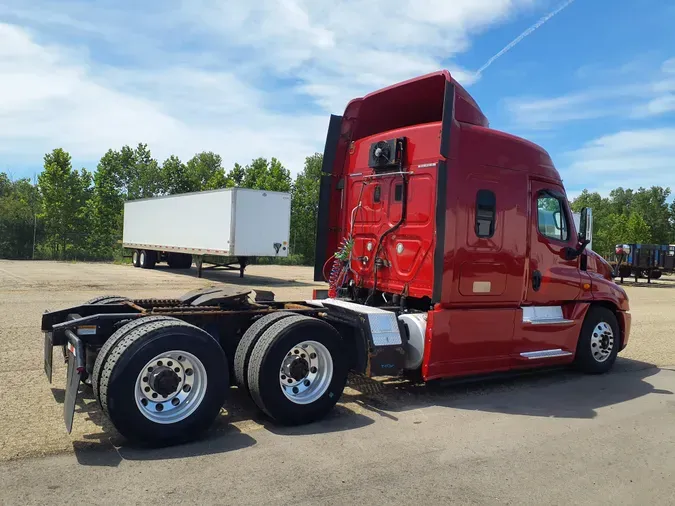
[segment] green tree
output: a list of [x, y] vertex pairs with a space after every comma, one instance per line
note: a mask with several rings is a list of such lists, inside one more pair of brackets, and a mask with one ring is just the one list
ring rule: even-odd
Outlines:
[[166, 194], [178, 194], [197, 191], [202, 188], [195, 172], [190, 172], [187, 167], [176, 155], [172, 155], [165, 160], [162, 166], [162, 192]]
[[243, 185], [244, 179], [246, 173], [246, 169], [239, 164], [235, 163], [234, 167], [229, 171], [226, 177], [226, 187], [239, 187]]
[[264, 158], [257, 158], [244, 168], [244, 175], [241, 185], [236, 185], [247, 188], [274, 191], [287, 192], [291, 190], [292, 182], [290, 171], [283, 166], [279, 160], [273, 158], [269, 161]]
[[225, 172], [222, 166], [222, 159], [219, 155], [212, 152], [202, 152], [197, 154], [187, 162], [187, 171], [196, 183], [199, 190], [207, 190], [223, 188], [227, 186], [227, 180]]
[[323, 157], [321, 153], [317, 153], [306, 158], [303, 171], [297, 176], [292, 189], [291, 218], [291, 253], [302, 255], [306, 263], [313, 264], [315, 255], [316, 228], [318, 217], [319, 192]]
[[626, 223], [626, 231], [627, 243], [650, 243], [652, 239], [650, 228], [648, 224], [642, 216], [636, 212], [632, 212], [629, 217]]
[[120, 177], [123, 189], [123, 194], [127, 200], [132, 200], [142, 198], [149, 198], [161, 194], [163, 182], [161, 170], [157, 161], [152, 157], [151, 153], [146, 144], [139, 143], [135, 149], [125, 146], [120, 150], [120, 168], [121, 172]]
[[670, 188], [666, 188], [655, 186], [648, 189], [640, 188], [634, 193], [631, 205], [631, 212], [637, 213], [647, 224], [649, 231], [650, 240], [657, 244], [665, 244], [669, 242], [672, 234], [672, 229], [670, 221], [670, 209], [667, 201], [671, 193]]
[[0, 258], [32, 258], [34, 236], [40, 238], [41, 226], [36, 220], [36, 215], [39, 210], [39, 193], [34, 185], [27, 179], [12, 181], [5, 173], [0, 173]]
[[9, 195], [12, 185], [12, 183], [8, 175], [3, 172], [0, 175], [0, 198], [4, 197]]
[[72, 169], [70, 154], [59, 148], [44, 156], [44, 169], [38, 178], [38, 184], [42, 199], [42, 211], [48, 243], [54, 256], [58, 258], [67, 258], [69, 247], [76, 251], [84, 249], [87, 238], [89, 216], [87, 212], [87, 202], [91, 194], [92, 175], [85, 168], [79, 172]]
[[124, 172], [122, 156], [120, 152], [109, 150], [99, 161], [94, 178], [94, 185], [93, 194], [88, 204], [91, 218], [91, 230], [89, 246], [91, 255], [96, 258], [112, 258], [116, 241], [121, 238], [123, 209], [123, 176]]

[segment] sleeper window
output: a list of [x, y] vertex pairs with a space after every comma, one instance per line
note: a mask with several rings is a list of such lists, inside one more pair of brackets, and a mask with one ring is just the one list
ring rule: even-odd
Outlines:
[[549, 238], [561, 241], [567, 241], [568, 237], [568, 227], [563, 202], [558, 198], [548, 193], [544, 193], [538, 196], [537, 204], [538, 224], [539, 233]]
[[496, 203], [496, 198], [494, 193], [489, 190], [479, 190], [476, 199], [476, 214], [475, 231], [477, 236], [481, 238], [489, 238], [493, 236], [495, 231]]

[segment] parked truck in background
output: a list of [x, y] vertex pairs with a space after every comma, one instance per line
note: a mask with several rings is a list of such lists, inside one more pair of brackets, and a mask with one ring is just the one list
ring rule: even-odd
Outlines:
[[124, 202], [123, 245], [132, 251], [132, 262], [135, 267], [151, 269], [159, 262], [167, 262], [170, 268], [186, 269], [196, 262], [199, 278], [205, 260], [216, 266], [231, 267], [238, 264], [241, 278], [250, 258], [258, 256], [277, 257], [288, 257], [291, 197], [289, 193], [238, 188], [224, 189], [158, 197]]
[[232, 382], [247, 393], [266, 416], [279, 424], [303, 424], [322, 418], [341, 397], [349, 370], [368, 376], [395, 376], [411, 372], [425, 380], [570, 364], [587, 373], [606, 373], [628, 341], [631, 321], [627, 293], [614, 282], [609, 264], [587, 247], [588, 213], [582, 210], [577, 228], [559, 175], [546, 150], [528, 141], [491, 128], [474, 99], [445, 70], [400, 83], [349, 102], [343, 115], [331, 117], [325, 146], [320, 191], [315, 278], [328, 280], [328, 297], [317, 292], [310, 300], [277, 302], [271, 293], [222, 287], [198, 290], [175, 299], [132, 299], [107, 295], [73, 307], [43, 314], [45, 372], [51, 378], [54, 345], [62, 348], [69, 367], [64, 416], [68, 430], [72, 427], [74, 404], [83, 380], [90, 383], [103, 411], [125, 437], [148, 443], [167, 444], [195, 437], [214, 422]]

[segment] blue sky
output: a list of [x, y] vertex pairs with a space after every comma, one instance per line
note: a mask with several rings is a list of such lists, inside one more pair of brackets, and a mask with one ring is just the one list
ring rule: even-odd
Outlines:
[[669, 0], [577, 0], [478, 75], [475, 70], [529, 26], [564, 2], [557, 0], [263, 0], [148, 0], [138, 3], [127, 0], [4, 0], [0, 6], [0, 169], [18, 178], [39, 172], [45, 152], [59, 146], [71, 152], [75, 165], [93, 169], [106, 149], [145, 141], [160, 161], [173, 153], [185, 160], [200, 150], [220, 152], [227, 167], [260, 156], [277, 156], [294, 173], [301, 169], [304, 156], [322, 150], [329, 113], [341, 113], [349, 99], [392, 83], [445, 67], [474, 95], [495, 128], [523, 135], [549, 150], [572, 197], [585, 187], [606, 194], [615, 186], [634, 187], [657, 184], [675, 187], [675, 4]]

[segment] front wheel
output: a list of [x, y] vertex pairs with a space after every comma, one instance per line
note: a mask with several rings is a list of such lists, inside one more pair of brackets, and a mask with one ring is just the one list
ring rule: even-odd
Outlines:
[[340, 334], [330, 325], [322, 320], [299, 315], [284, 318], [271, 326], [263, 333], [254, 348], [249, 361], [247, 374], [250, 393], [257, 406], [274, 420], [285, 425], [297, 425], [309, 423], [323, 418], [336, 404], [345, 387], [348, 370], [347, 360]]
[[154, 445], [164, 445], [187, 441], [195, 438], [211, 425], [222, 407], [229, 385], [228, 363], [221, 347], [212, 336], [197, 327], [175, 319], [164, 319], [146, 323], [129, 330], [115, 343], [104, 358], [97, 389], [100, 404], [117, 430], [128, 439], [140, 443]]
[[610, 310], [604, 307], [596, 306], [590, 306], [583, 324], [576, 351], [575, 364], [582, 371], [591, 374], [601, 374], [610, 370], [616, 359], [620, 346], [621, 334], [616, 315]]

